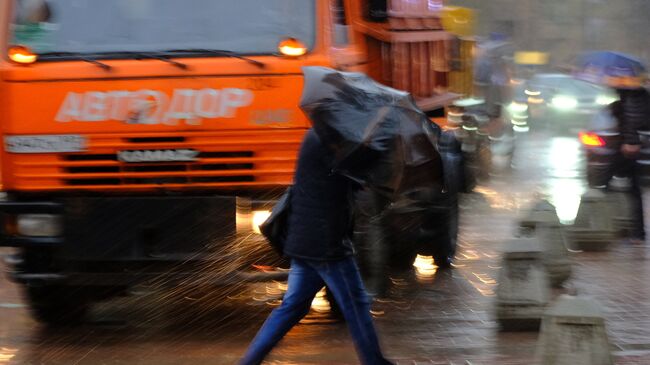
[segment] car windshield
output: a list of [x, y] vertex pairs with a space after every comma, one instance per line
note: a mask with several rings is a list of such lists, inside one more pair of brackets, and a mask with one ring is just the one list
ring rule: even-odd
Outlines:
[[12, 43], [26, 45], [38, 53], [64, 53], [105, 54], [124, 52], [159, 52], [169, 50], [200, 49], [226, 50], [242, 54], [270, 54], [276, 52], [278, 42], [288, 37], [293, 37], [302, 41], [311, 49], [315, 40], [315, 0], [305, 0], [140, 0], [15, 0], [16, 9], [12, 26]]

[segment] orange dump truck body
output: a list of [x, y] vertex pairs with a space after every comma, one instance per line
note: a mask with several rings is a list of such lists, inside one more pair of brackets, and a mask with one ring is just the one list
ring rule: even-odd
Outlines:
[[[223, 67], [233, 60], [186, 60], [191, 71], [179, 73], [172, 69], [168, 79], [160, 76], [150, 79], [128, 69], [144, 67], [134, 62], [146, 62], [151, 69], [174, 67], [154, 61], [125, 61], [123, 66], [113, 66], [122, 77], [91, 79], [102, 75], [90, 64], [77, 64], [78, 69], [90, 68], [86, 80], [64, 79], [43, 80], [50, 70], [55, 74], [57, 64], [47, 64], [41, 76], [31, 72], [6, 73], [3, 91], [5, 107], [3, 129], [5, 137], [28, 135], [75, 135], [83, 138], [77, 152], [19, 154], [6, 151], [3, 157], [5, 190], [32, 192], [81, 190], [96, 191], [139, 191], [163, 188], [174, 190], [183, 189], [271, 187], [290, 184], [297, 149], [308, 122], [297, 107], [301, 88], [300, 61], [292, 67], [283, 67], [281, 77], [270, 73], [241, 77], [235, 67], [230, 74], [224, 74]], [[184, 162], [169, 161], [154, 168], [140, 168], [150, 163], [143, 157], [142, 162], [119, 160], [120, 152], [190, 150], [198, 153]], [[127, 109], [143, 100], [152, 104], [139, 121], [128, 120], [135, 111]], [[23, 142], [18, 138], [8, 141], [8, 148], [20, 149]], [[209, 68], [219, 69], [222, 75], [211, 75]], [[251, 74], [255, 67], [238, 71]]]
[[[266, 245], [238, 239], [251, 233], [255, 210], [269, 210], [267, 203], [292, 181], [297, 152], [309, 122], [298, 107], [302, 86], [302, 66], [325, 66], [368, 73], [380, 81], [412, 92], [426, 109], [442, 108], [451, 98], [447, 62], [451, 38], [431, 19], [418, 23], [427, 29], [396, 29], [410, 22], [371, 22], [364, 14], [368, 11], [363, 1], [319, 0], [271, 1], [262, 6], [257, 1], [200, 1], [204, 8], [177, 8], [178, 14], [161, 13], [164, 18], [147, 17], [149, 3], [104, 1], [85, 7], [85, 3], [38, 0], [28, 2], [44, 5], [38, 12], [17, 0], [0, 4], [0, 49], [13, 51], [20, 30], [35, 45], [34, 33], [64, 38], [76, 21], [92, 22], [86, 30], [103, 29], [114, 37], [103, 43], [90, 37], [74, 41], [58, 39], [62, 50], [41, 51], [36, 62], [21, 64], [29, 55], [11, 60], [5, 51], [0, 61], [0, 129], [4, 147], [0, 155], [3, 189], [7, 194], [0, 202], [2, 217], [0, 245], [20, 247], [21, 253], [12, 276], [22, 282], [61, 286], [96, 285], [123, 287], [154, 278], [177, 276], [187, 278], [187, 272], [205, 272], [204, 261], [213, 261], [214, 282], [236, 282], [252, 277], [234, 275], [261, 263], [272, 266]], [[261, 25], [251, 21], [260, 37], [277, 33], [274, 43], [291, 36], [306, 44], [307, 53], [298, 57], [279, 56], [276, 44], [263, 44], [264, 52], [241, 53], [199, 49], [152, 53], [148, 42], [142, 42], [143, 49], [96, 51], [131, 38], [153, 38], [170, 28], [177, 17], [208, 28], [217, 15], [248, 32], [246, 22], [254, 13]], [[281, 26], [290, 21], [310, 39], [302, 39]], [[227, 45], [239, 46], [238, 35], [216, 36]], [[96, 6], [124, 17], [118, 27], [114, 16], [102, 16]], [[247, 34], [240, 42], [255, 43], [255, 33]], [[208, 34], [193, 35], [199, 42], [210, 42]], [[161, 8], [179, 6], [177, 2], [161, 2]], [[18, 19], [27, 19], [30, 24], [17, 24]], [[221, 14], [236, 8], [241, 13]], [[70, 51], [84, 47], [94, 51]], [[183, 37], [190, 30], [173, 34]], [[127, 33], [134, 26], [139, 32]]]

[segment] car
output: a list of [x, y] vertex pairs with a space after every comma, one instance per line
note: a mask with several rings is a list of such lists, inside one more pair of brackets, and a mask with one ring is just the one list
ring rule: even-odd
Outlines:
[[574, 78], [570, 75], [559, 73], [539, 73], [526, 80], [514, 80], [513, 85], [513, 95], [511, 103], [507, 107], [515, 127], [529, 124], [541, 129], [549, 129], [553, 131], [576, 133], [586, 127], [592, 116], [605, 106], [617, 100], [617, 96], [611, 89]]
[[587, 176], [587, 182], [590, 188], [606, 188], [610, 180], [615, 174], [617, 169], [623, 162], [620, 150], [622, 139], [618, 123], [612, 114], [610, 108], [604, 107], [597, 113], [596, 113], [584, 131], [579, 132], [579, 138], [585, 152]]
[[[637, 131], [641, 146], [640, 151], [634, 160], [624, 158], [621, 152], [621, 147], [623, 139], [618, 121], [612, 113], [612, 109], [616, 104], [603, 108], [593, 117], [585, 130], [579, 133], [579, 139], [584, 149], [587, 163], [587, 181], [589, 186], [593, 188], [607, 188], [613, 177], [629, 177], [632, 170], [632, 164], [636, 164], [636, 169], [640, 184], [647, 186], [650, 181], [650, 131], [646, 128]], [[646, 106], [649, 101], [646, 96], [639, 100], [640, 105]]]

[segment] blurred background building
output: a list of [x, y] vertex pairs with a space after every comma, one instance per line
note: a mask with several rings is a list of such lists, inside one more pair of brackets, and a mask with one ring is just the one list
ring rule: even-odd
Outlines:
[[477, 10], [478, 27], [477, 31], [480, 36], [496, 32], [509, 36], [515, 44], [518, 50], [525, 50], [549, 52], [551, 57], [550, 62], [556, 66], [562, 66], [570, 62], [574, 56], [582, 51], [602, 49], [621, 51], [636, 55], [646, 62], [650, 61], [650, 47], [646, 47], [650, 36], [650, 1], [644, 0], [543, 0], [448, 0], [447, 4], [473, 8]]

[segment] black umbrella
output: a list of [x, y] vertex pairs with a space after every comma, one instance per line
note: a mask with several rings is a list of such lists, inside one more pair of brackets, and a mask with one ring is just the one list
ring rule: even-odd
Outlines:
[[314, 129], [326, 146], [333, 152], [335, 170], [382, 193], [392, 195], [413, 195], [419, 199], [427, 199], [421, 194], [437, 194], [443, 186], [441, 159], [436, 147], [440, 131], [415, 104], [410, 94], [387, 87], [378, 83], [361, 73], [342, 72], [323, 67], [304, 67], [305, 83], [300, 106], [312, 121]]

